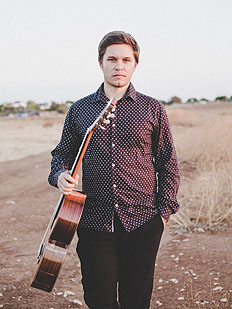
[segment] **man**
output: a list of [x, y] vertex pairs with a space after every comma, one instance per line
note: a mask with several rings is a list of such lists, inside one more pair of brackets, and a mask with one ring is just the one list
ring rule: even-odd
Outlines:
[[156, 99], [144, 95], [136, 91], [130, 81], [139, 61], [139, 46], [135, 40], [130, 34], [120, 31], [114, 31], [105, 35], [99, 45], [99, 64], [104, 76], [104, 82], [96, 92], [74, 103], [67, 114], [60, 143], [52, 152], [52, 165], [49, 181], [51, 185], [58, 187], [63, 194], [69, 194], [78, 182], [78, 176], [75, 180], [70, 176], [69, 172], [87, 128], [91, 125], [103, 109], [109, 99], [115, 97], [118, 101], [114, 110], [114, 118], [110, 117], [110, 124], [106, 125], [103, 131], [100, 127], [95, 131], [89, 144], [83, 160], [83, 190], [87, 195], [83, 213], [77, 232], [79, 238], [77, 250], [81, 263], [83, 289], [85, 301], [89, 308], [94, 309], [119, 308], [126, 309], [144, 309], [149, 308], [152, 290], [155, 259], [164, 227], [171, 214], [176, 213], [179, 207], [176, 198], [179, 182], [179, 173], [176, 155], [165, 109]]

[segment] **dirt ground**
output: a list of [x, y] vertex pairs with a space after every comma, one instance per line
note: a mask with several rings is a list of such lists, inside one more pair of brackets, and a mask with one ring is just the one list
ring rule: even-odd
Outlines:
[[[77, 237], [75, 236], [54, 289], [50, 294], [30, 287], [30, 281], [33, 269], [36, 262], [36, 255], [43, 235], [59, 197], [59, 191], [48, 185], [47, 178], [50, 167], [50, 155], [48, 150], [42, 153], [8, 161], [4, 159], [0, 164], [0, 194], [1, 198], [0, 203], [1, 214], [0, 219], [0, 232], [1, 236], [0, 243], [0, 308], [41, 308], [45, 309], [68, 308], [87, 308], [84, 303], [81, 282], [80, 264], [75, 251]], [[231, 226], [222, 231], [176, 234], [167, 225], [163, 237], [160, 249], [157, 257], [151, 308], [163, 308], [167, 309], [178, 308], [232, 308], [232, 255]]]

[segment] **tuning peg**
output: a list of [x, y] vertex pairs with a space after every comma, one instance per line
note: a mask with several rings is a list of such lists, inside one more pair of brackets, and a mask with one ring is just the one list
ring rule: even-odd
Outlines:
[[104, 130], [107, 128], [104, 128], [104, 127], [100, 125], [99, 127]]
[[110, 120], [106, 119], [102, 121], [106, 124], [109, 124], [110, 122]]
[[112, 113], [109, 113], [107, 116], [107, 118], [114, 118], [116, 116]]

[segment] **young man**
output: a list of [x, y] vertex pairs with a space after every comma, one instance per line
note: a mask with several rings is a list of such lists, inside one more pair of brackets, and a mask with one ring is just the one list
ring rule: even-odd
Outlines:
[[118, 101], [114, 110], [114, 116], [104, 130], [100, 128], [95, 131], [89, 144], [83, 160], [83, 190], [87, 195], [83, 213], [77, 232], [79, 239], [77, 247], [77, 252], [81, 262], [82, 280], [85, 301], [89, 308], [94, 309], [118, 308], [127, 309], [145, 309], [149, 307], [153, 284], [154, 265], [163, 229], [171, 214], [176, 213], [179, 207], [176, 198], [179, 182], [179, 174], [176, 154], [165, 109], [156, 99], [147, 96], [136, 91], [130, 81], [139, 61], [139, 46], [135, 40], [130, 34], [120, 31], [114, 31], [105, 35], [99, 45], [99, 64], [104, 76], [104, 82], [96, 92], [78, 101], [71, 106], [66, 118], [60, 143], [52, 152], [52, 165], [49, 181], [51, 185], [58, 187], [63, 194], [70, 194], [78, 180], [71, 177], [69, 172], [87, 128], [91, 125], [103, 109], [109, 99], [115, 97]]

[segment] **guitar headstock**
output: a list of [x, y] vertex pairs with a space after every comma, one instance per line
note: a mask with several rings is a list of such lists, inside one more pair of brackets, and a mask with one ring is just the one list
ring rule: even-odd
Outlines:
[[107, 104], [105, 108], [103, 110], [99, 116], [88, 130], [90, 130], [88, 131], [94, 130], [100, 127], [103, 129], [106, 129], [101, 125], [104, 123], [109, 124], [110, 122], [109, 118], [113, 118], [114, 116], [115, 115], [111, 113], [117, 102], [117, 100], [116, 98], [112, 98]]

